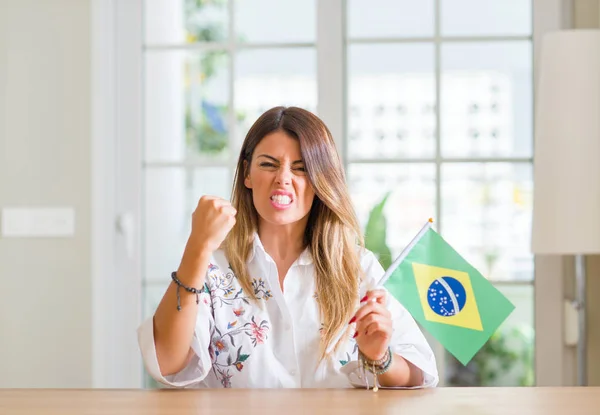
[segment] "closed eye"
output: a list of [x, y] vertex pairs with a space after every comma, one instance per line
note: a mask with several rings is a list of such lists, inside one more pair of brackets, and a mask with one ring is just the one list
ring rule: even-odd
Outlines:
[[275, 164], [267, 162], [263, 162], [259, 164], [261, 168], [262, 167], [266, 167], [271, 168], [276, 167]]

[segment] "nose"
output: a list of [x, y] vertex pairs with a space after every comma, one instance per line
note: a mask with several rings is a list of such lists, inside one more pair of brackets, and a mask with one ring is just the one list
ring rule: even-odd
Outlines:
[[276, 183], [280, 185], [287, 185], [291, 184], [291, 178], [292, 174], [289, 168], [283, 166], [278, 170], [276, 178]]

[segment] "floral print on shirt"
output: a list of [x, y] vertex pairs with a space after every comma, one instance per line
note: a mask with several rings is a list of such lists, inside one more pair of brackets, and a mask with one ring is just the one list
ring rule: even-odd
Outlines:
[[[220, 330], [216, 324], [211, 327], [213, 334], [210, 350], [213, 371], [224, 388], [231, 388], [231, 380], [235, 372], [231, 372], [233, 368], [239, 372], [243, 371], [245, 361], [250, 357], [250, 352], [241, 345], [241, 337], [248, 336], [253, 347], [264, 344], [267, 338], [270, 327], [268, 320], [257, 321], [255, 315], [245, 316], [244, 304], [250, 304], [250, 299], [239, 285], [233, 272], [230, 267], [226, 273], [219, 272], [219, 268], [209, 263], [206, 291], [210, 295], [212, 309], [219, 308], [226, 306], [231, 306], [235, 318], [227, 323], [226, 331]], [[252, 286], [257, 299], [266, 301], [272, 298], [271, 291], [267, 289], [263, 278], [252, 279]]]
[[[212, 264], [209, 264], [208, 271], [208, 278], [210, 281], [210, 286], [207, 282], [206, 287], [211, 296], [213, 302], [212, 307], [232, 306], [237, 300], [241, 300], [246, 304], [250, 304], [250, 297], [244, 295], [243, 290], [237, 283], [236, 277], [230, 266], [226, 273], [219, 272], [219, 268]], [[272, 297], [271, 291], [266, 288], [265, 281], [261, 278], [251, 280], [256, 298], [267, 300]]]
[[349, 362], [356, 359], [358, 355], [358, 345], [355, 340], [356, 339], [350, 339], [350, 342], [354, 344], [353, 348], [352, 353], [346, 353], [346, 359], [340, 360], [339, 361], [340, 365], [343, 366], [347, 364]]

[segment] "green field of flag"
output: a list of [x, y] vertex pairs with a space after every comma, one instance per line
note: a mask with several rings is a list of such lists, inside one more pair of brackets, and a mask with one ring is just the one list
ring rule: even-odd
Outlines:
[[385, 288], [405, 307], [418, 322], [465, 366], [516, 307], [473, 267], [466, 261], [437, 233], [431, 227], [422, 234], [384, 284]]

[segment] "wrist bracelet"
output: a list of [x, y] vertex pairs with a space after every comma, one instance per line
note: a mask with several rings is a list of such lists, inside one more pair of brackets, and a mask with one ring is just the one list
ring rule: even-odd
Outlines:
[[177, 297], [177, 310], [181, 312], [180, 297], [180, 293], [178, 289], [183, 288], [187, 291], [196, 295], [196, 304], [199, 304], [199, 295], [203, 290], [205, 288], [198, 289], [193, 287], [189, 287], [183, 284], [177, 277], [176, 272], [172, 272], [171, 277], [177, 286], [177, 291], [176, 289]]
[[393, 359], [390, 347], [388, 347], [384, 355], [381, 359], [377, 360], [369, 360], [359, 349], [359, 360], [361, 361], [363, 368], [376, 375], [384, 374], [390, 369]]

